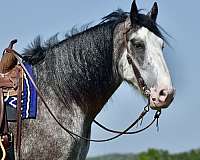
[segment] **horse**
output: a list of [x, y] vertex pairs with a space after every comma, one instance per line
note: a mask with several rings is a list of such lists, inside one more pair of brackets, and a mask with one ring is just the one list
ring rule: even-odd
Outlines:
[[[140, 91], [141, 95], [147, 98], [142, 91], [136, 74], [133, 67], [134, 64], [150, 91], [149, 102], [152, 109], [160, 110], [169, 106], [173, 100], [175, 91], [172, 82], [168, 68], [163, 55], [163, 49], [166, 42], [161, 30], [156, 21], [158, 13], [158, 6], [156, 1], [148, 14], [142, 14], [133, 0], [130, 13], [119, 10], [113, 12], [102, 19], [102, 22], [96, 25], [60, 41], [54, 36], [44, 43], [38, 36], [23, 54], [26, 61], [32, 64], [36, 78], [35, 80], [38, 87], [42, 93], [46, 102], [61, 124], [76, 134], [86, 138], [90, 138], [91, 132], [91, 124], [106, 103], [123, 81], [125, 81], [132, 85], [136, 90]], [[38, 99], [38, 114], [36, 119], [23, 120], [21, 153], [22, 159], [30, 159], [82, 160], [86, 159], [90, 143], [78, 137], [72, 136], [61, 129], [50, 115], [41, 100], [42, 99]]]

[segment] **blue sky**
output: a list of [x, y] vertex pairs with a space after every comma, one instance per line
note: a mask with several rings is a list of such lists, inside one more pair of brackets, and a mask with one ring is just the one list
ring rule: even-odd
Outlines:
[[[158, 23], [174, 38], [172, 39], [168, 38], [173, 48], [166, 48], [165, 55], [176, 89], [176, 96], [172, 105], [162, 113], [160, 121], [160, 130], [158, 133], [154, 127], [138, 135], [132, 136], [125, 136], [112, 142], [101, 144], [96, 144], [92, 143], [89, 152], [90, 156], [108, 153], [118, 152], [122, 153], [131, 152], [135, 153], [146, 150], [151, 147], [155, 148], [166, 149], [172, 152], [178, 152], [200, 147], [200, 96], [199, 89], [200, 76], [199, 74], [200, 64], [199, 60], [200, 30], [199, 11], [200, 1], [194, 0], [187, 1], [177, 0], [158, 1], [159, 9]], [[59, 32], [61, 37], [75, 25], [80, 26], [89, 22], [97, 23], [102, 17], [118, 8], [122, 8], [126, 11], [130, 11], [131, 0], [74, 0], [44, 1], [36, 0], [32, 1], [22, 0], [18, 1], [2, 0], [0, 7], [0, 17], [1, 21], [0, 26], [0, 47], [2, 51], [7, 46], [9, 41], [14, 38], [18, 39], [16, 50], [21, 51], [39, 34], [45, 39]], [[117, 129], [122, 129], [134, 120], [145, 104], [143, 98], [129, 86], [123, 83], [99, 115], [98, 120], [107, 125]], [[139, 8], [147, 9], [146, 12], [150, 9], [154, 1], [150, 0], [139, 0], [138, 4]], [[92, 128], [92, 137], [99, 138], [110, 136], [94, 126]], [[146, 122], [151, 121], [152, 113], [146, 118]]]

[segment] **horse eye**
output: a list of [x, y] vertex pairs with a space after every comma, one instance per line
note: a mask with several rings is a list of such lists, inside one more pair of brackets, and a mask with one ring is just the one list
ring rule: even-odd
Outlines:
[[131, 40], [131, 42], [134, 48], [138, 50], [146, 48], [145, 47], [143, 42], [136, 42], [135, 40]]
[[134, 46], [136, 49], [143, 49], [144, 45], [141, 43], [135, 43]]

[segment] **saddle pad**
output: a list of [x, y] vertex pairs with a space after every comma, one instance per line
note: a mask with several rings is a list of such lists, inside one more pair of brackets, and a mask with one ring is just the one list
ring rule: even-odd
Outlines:
[[[29, 78], [27, 76], [25, 72], [24, 71], [23, 80], [23, 85], [22, 102], [22, 119], [35, 119], [37, 114], [37, 94], [36, 90], [33, 85]], [[17, 96], [11, 96], [7, 97], [4, 97], [4, 102], [6, 106], [7, 116], [8, 121], [16, 121], [16, 114], [17, 108], [16, 110], [17, 104]], [[26, 63], [24, 64], [26, 68], [34, 80], [34, 78], [33, 71], [31, 65]]]

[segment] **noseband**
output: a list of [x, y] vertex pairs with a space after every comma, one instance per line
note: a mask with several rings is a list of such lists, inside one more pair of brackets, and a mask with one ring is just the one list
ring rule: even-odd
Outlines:
[[[137, 125], [140, 120], [142, 121], [147, 112], [149, 112], [149, 100], [147, 105], [136, 120], [128, 127], [125, 130], [121, 131], [117, 131], [109, 129], [97, 122], [98, 121], [93, 120], [94, 123], [105, 130], [113, 133], [117, 133], [117, 135], [107, 139], [99, 139], [101, 140], [87, 138], [79, 135], [73, 132], [68, 129], [61, 123], [59, 121], [50, 108], [46, 102], [42, 94], [36, 85], [34, 81], [25, 67], [22, 59], [16, 51], [13, 51], [13, 53], [18, 60], [24, 70], [24, 71], [27, 75], [35, 88], [44, 105], [50, 114], [60, 127], [64, 130], [75, 139], [75, 137], [77, 137], [83, 140], [94, 142], [105, 142], [110, 141], [119, 137], [125, 134], [135, 134], [143, 131], [150, 127], [157, 119], [157, 123], [158, 121], [161, 112], [159, 111], [156, 112], [154, 118], [150, 124], [143, 128], [139, 130], [132, 132], [127, 132], [131, 129], [136, 125]], [[135, 64], [131, 61], [133, 63], [131, 63], [136, 77], [138, 82], [138, 84], [142, 92], [149, 98], [150, 92], [141, 75]], [[126, 43], [127, 47], [128, 46], [127, 44], [127, 40]]]

